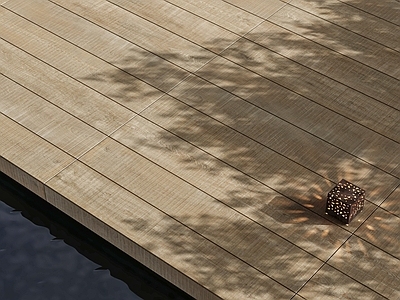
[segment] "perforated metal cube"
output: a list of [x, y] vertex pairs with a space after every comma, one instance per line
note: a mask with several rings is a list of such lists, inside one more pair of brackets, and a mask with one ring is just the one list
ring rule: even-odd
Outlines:
[[365, 195], [365, 191], [359, 187], [343, 179], [328, 193], [327, 198], [326, 213], [330, 215], [335, 217], [346, 224], [349, 224], [359, 212], [361, 212], [364, 206]]

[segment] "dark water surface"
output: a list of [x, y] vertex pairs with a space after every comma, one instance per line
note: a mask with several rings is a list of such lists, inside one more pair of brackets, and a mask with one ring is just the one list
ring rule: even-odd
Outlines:
[[104, 240], [99, 237], [21, 186], [0, 172], [0, 300], [24, 299], [29, 300], [94, 299], [98, 300], [107, 299], [191, 299], [190, 297]]

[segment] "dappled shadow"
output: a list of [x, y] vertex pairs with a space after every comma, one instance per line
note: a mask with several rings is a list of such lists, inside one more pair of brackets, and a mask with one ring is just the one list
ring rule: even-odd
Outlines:
[[[297, 291], [318, 268], [316, 263], [307, 262], [308, 253], [324, 260], [336, 250], [371, 214], [384, 200], [398, 183], [398, 160], [381, 153], [383, 148], [398, 158], [399, 111], [394, 108], [400, 85], [390, 66], [377, 71], [373, 68], [382, 60], [379, 56], [345, 43], [340, 34], [353, 35], [321, 19], [315, 19], [313, 23], [294, 22], [289, 25], [300, 28], [304, 35], [317, 37], [317, 44], [283, 28], [285, 23], [266, 22], [239, 40], [198, 70], [181, 81], [182, 77], [172, 78], [164, 64], [148, 63], [143, 71], [130, 68], [125, 71], [145, 81], [152, 82], [144, 73], [165, 74], [163, 79], [179, 84], [150, 106], [128, 125], [123, 134], [118, 132], [112, 137], [210, 195], [216, 200], [255, 221], [270, 234], [279, 235], [290, 241], [285, 248], [283, 238], [274, 246], [269, 245], [264, 256], [252, 255], [253, 243], [262, 239], [251, 225], [247, 228], [243, 223], [225, 219], [223, 215], [176, 215], [179, 221], [292, 290]], [[369, 202], [361, 215], [347, 228], [324, 213], [326, 194], [342, 177], [364, 188]], [[199, 276], [204, 280], [215, 271], [209, 270], [201, 271], [202, 251], [200, 244], [193, 249], [174, 241], [173, 228], [166, 228], [158, 237], [174, 248], [174, 253], [199, 268]], [[223, 288], [230, 289], [244, 281], [239, 272], [226, 280]], [[180, 54], [168, 53], [156, 53], [161, 57], [179, 65]], [[127, 63], [143, 56], [142, 51], [135, 50], [123, 60]], [[216, 278], [209, 288], [216, 290], [221, 288], [221, 278]], [[339, 45], [332, 45], [331, 30], [336, 30]], [[228, 42], [220, 38], [203, 45], [207, 49], [211, 45]], [[335, 3], [325, 6], [325, 12], [335, 13]], [[231, 260], [219, 267], [232, 271]], [[296, 275], [299, 270], [308, 270], [307, 275]], [[135, 229], [137, 220], [126, 220]], [[304, 263], [301, 269], [296, 269], [299, 261]], [[379, 44], [376, 48], [391, 51]], [[223, 234], [234, 232], [235, 238]], [[111, 72], [109, 78], [112, 82], [115, 77]], [[150, 250], [158, 245], [147, 245]], [[265, 288], [259, 295], [267, 293]]]
[[365, 286], [353, 280], [348, 276], [326, 264], [298, 294], [306, 299], [311, 299], [323, 295], [324, 299], [344, 299], [349, 300], [356, 299], [360, 297], [368, 299], [388, 299], [371, 290]]
[[[309, 211], [302, 206], [298, 205], [293, 201], [288, 201], [287, 197], [280, 196], [282, 197], [277, 196], [263, 206], [260, 210], [260, 212], [264, 213], [280, 223], [298, 224], [300, 223], [304, 225], [325, 225], [332, 224], [327, 220], [320, 218], [313, 218], [314, 215], [309, 213]], [[321, 214], [324, 207], [322, 205], [318, 212]]]
[[[328, 262], [329, 264], [372, 289], [389, 299], [397, 299], [400, 295], [399, 281], [400, 282], [399, 260], [392, 256], [382, 251], [382, 249], [374, 246], [360, 238], [354, 236], [350, 238]], [[376, 280], [376, 276], [381, 279]], [[396, 235], [392, 235], [393, 239]]]
[[[227, 297], [269, 297], [275, 297], [286, 299], [292, 295], [290, 291], [281, 284], [295, 288], [300, 287], [313, 269], [311, 265], [322, 263], [310, 258], [298, 249], [277, 244], [275, 238], [266, 239], [272, 235], [260, 236], [254, 230], [254, 226], [247, 226], [239, 222], [232, 222], [222, 216], [217, 220], [214, 215], [205, 215], [195, 216], [188, 214], [179, 218], [182, 222], [196, 232], [203, 232], [212, 242], [206, 241], [199, 244], [193, 243], [190, 235], [183, 231], [180, 224], [166, 217], [161, 228], [148, 228], [146, 235], [152, 242], [157, 240], [161, 243], [148, 242], [143, 244], [144, 248], [154, 253], [167, 252], [174, 254], [174, 260], [181, 261], [180, 265], [188, 265], [195, 270], [195, 280], [199, 282], [215, 293]], [[139, 222], [142, 231], [146, 227], [145, 220], [127, 219], [123, 221], [130, 225], [132, 230], [136, 230]], [[228, 245], [235, 241], [241, 241], [233, 248], [228, 246], [229, 250], [222, 256], [220, 248], [212, 241], [218, 241], [218, 245]], [[292, 264], [292, 259], [297, 260], [309, 261], [311, 264], [306, 264], [305, 269], [299, 270]], [[227, 230], [237, 232], [240, 236], [226, 236]], [[293, 276], [287, 276], [286, 272], [291, 272]], [[252, 265], [258, 265], [255, 272]], [[185, 238], [188, 242], [182, 242]]]
[[[112, 65], [107, 72], [101, 71], [77, 78], [86, 84], [140, 114], [112, 135], [114, 139], [157, 166], [167, 176], [176, 177], [207, 200], [203, 204], [211, 213], [167, 212], [176, 220], [208, 240], [202, 244], [182, 244], [182, 237], [176, 238], [177, 223], [165, 221], [163, 226], [149, 232], [169, 246], [170, 253], [197, 269], [199, 278], [212, 291], [253, 290], [252, 298], [262, 298], [266, 293], [284, 299], [288, 292], [278, 284], [262, 286], [256, 284], [268, 277], [271, 282], [277, 282], [296, 293], [321, 266], [368, 218], [399, 184], [399, 146], [400, 118], [398, 97], [400, 90], [397, 70], [393, 67], [400, 58], [397, 50], [344, 29], [361, 26], [369, 20], [367, 14], [359, 14], [358, 19], [340, 20], [340, 27], [289, 6], [284, 8], [243, 37], [227, 38], [221, 37], [193, 44], [191, 48], [181, 49], [166, 39], [159, 49], [149, 49], [150, 38], [141, 44], [121, 26], [113, 29], [125, 41], [132, 41], [132, 46], [120, 53], [120, 59], [106, 59]], [[347, 228], [325, 213], [325, 198], [328, 191], [343, 178], [366, 190], [368, 200], [362, 213]], [[210, 269], [202, 269], [203, 262], [208, 259], [214, 262], [219, 258], [206, 250], [210, 244], [227, 252], [226, 260], [220, 262]], [[329, 19], [339, 17], [343, 3], [329, 1], [319, 13]], [[140, 231], [150, 226], [145, 219], [125, 219], [132, 231]], [[244, 267], [257, 270], [257, 278], [250, 279], [240, 269]], [[115, 181], [122, 170], [112, 164], [109, 175]], [[139, 187], [117, 182], [134, 193], [138, 193]], [[92, 22], [99, 23], [108, 16], [94, 14]], [[151, 189], [157, 190], [157, 184], [146, 190], [149, 199], [156, 199]], [[223, 51], [212, 52], [216, 45], [231, 45]], [[153, 242], [143, 246], [150, 251], [160, 247]], [[345, 280], [341, 282], [343, 290], [354, 287]], [[338, 279], [342, 273], [334, 271], [331, 280]], [[85, 50], [86, 45], [79, 40], [73, 41]], [[90, 48], [91, 53], [103, 57], [95, 48]], [[180, 191], [170, 187], [179, 199]], [[131, 31], [139, 30], [132, 22]], [[360, 296], [366, 291], [361, 286]], [[358, 43], [365, 43], [369, 48], [363, 47]]]
[[400, 251], [398, 245], [398, 239], [400, 218], [380, 208], [374, 212], [374, 213], [368, 220], [364, 225], [357, 230], [356, 234], [376, 246], [391, 254], [394, 258], [400, 259]]
[[[6, 299], [17, 299], [18, 295], [23, 298], [40, 299], [44, 296], [49, 296], [60, 299], [92, 299], [96, 298], [107, 299], [157, 299], [193, 299], [130, 257], [77, 222], [0, 172], [0, 204], [3, 202], [13, 208], [12, 212], [0, 211], [0, 220], [4, 226], [0, 227], [2, 242], [0, 246], [2, 266], [0, 293]], [[11, 214], [21, 214], [24, 218], [9, 215]], [[5, 258], [11, 259], [6, 263]]]

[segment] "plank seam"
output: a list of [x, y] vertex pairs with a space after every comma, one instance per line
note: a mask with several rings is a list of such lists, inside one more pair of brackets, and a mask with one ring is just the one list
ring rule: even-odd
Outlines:
[[[280, 153], [250, 137], [236, 130], [229, 126], [227, 126], [231, 129], [263, 146], [278, 154], [279, 155], [284, 157], [298, 165], [307, 169], [311, 172], [314, 173], [323, 178], [326, 178], [312, 170]], [[96, 90], [95, 90], [78, 80], [73, 77], [72, 77], [58, 69], [52, 66], [38, 58], [28, 53], [30, 55], [57, 70], [67, 76], [75, 80], [89, 88], [101, 94], [101, 93]], [[322, 139], [325, 142], [331, 145], [337, 149], [339, 149], [347, 153], [349, 152], [347, 152], [340, 148], [335, 146], [328, 142]], [[192, 107], [174, 97], [173, 98], [187, 106]], [[226, 126], [223, 122], [221, 122], [208, 115], [207, 116]], [[396, 178], [397, 178], [397, 176], [382, 170], [384, 172]], [[365, 162], [364, 160], [363, 160], [356, 156], [350, 153], [349, 154], [352, 156]], [[192, 108], [204, 115], [207, 115], [193, 107]], [[113, 99], [103, 94], [101, 95], [103, 95], [114, 102], [115, 102]], [[299, 128], [298, 127], [289, 122], [285, 120], [282, 121], [289, 123], [297, 128]], [[26, 51], [14, 45], [16, 47], [22, 51], [26, 53]], [[377, 168], [381, 170], [381, 169], [373, 165], [372, 165], [368, 162], [366, 162], [366, 163]], [[307, 133], [307, 134], [311, 134], [310, 133], [300, 128], [299, 129]], [[267, 110], [266, 112], [270, 114]], [[123, 127], [121, 125], [119, 128]], [[87, 50], [82, 50], [85, 51]]]
[[[306, 133], [311, 135], [344, 152], [382, 171], [393, 177], [398, 178], [398, 177], [376, 166], [345, 150], [344, 150], [337, 146], [305, 130], [290, 122], [286, 121], [286, 120], [251, 103], [241, 97], [237, 96], [237, 97], [250, 104], [262, 110], [295, 127]], [[10, 44], [31, 56], [48, 65], [68, 77], [80, 83], [90, 89], [100, 94], [114, 102], [131, 111], [135, 113], [138, 112], [133, 111], [127, 107], [123, 106], [121, 103], [117, 102], [113, 99], [104, 94], [103, 94], [77, 79], [58, 69], [37, 57], [29, 53], [15, 45], [7, 41], [6, 42]], [[239, 132], [241, 134], [251, 139], [259, 144], [284, 157], [303, 167], [308, 168], [301, 164], [285, 156], [269, 147], [251, 138], [244, 134]], [[225, 125], [225, 124], [202, 112], [191, 106], [190, 106], [197, 111], [215, 120], [220, 123]], [[189, 105], [185, 103], [173, 96], [169, 95], [178, 101], [185, 105], [189, 106]], [[312, 172], [320, 176], [321, 175], [309, 169]], [[228, 91], [227, 92], [229, 93], [236, 96], [236, 95]], [[237, 132], [239, 131], [227, 126]], [[131, 76], [135, 77], [129, 73], [127, 73]], [[124, 70], [120, 69], [122, 71], [126, 73]], [[83, 51], [87, 51], [84, 48]], [[195, 74], [195, 76], [200, 77]], [[161, 95], [159, 99], [163, 96]], [[386, 138], [391, 139], [385, 136]], [[309, 100], [313, 102], [315, 101]], [[66, 42], [70, 43], [69, 41]], [[212, 84], [215, 86], [217, 85]], [[332, 111], [335, 113], [337, 112]], [[339, 115], [341, 114], [336, 113]]]
[[[365, 162], [365, 161], [354, 155], [330, 143], [325, 140], [318, 137], [313, 134], [312, 134], [305, 130], [298, 127], [292, 123], [285, 120], [267, 111], [266, 112], [282, 120], [287, 123], [288, 123], [305, 132], [312, 135], [319, 139], [320, 139], [336, 148], [341, 150], [360, 160]], [[58, 69], [50, 65], [53, 68], [57, 70], [67, 76], [75, 80], [89, 88], [101, 94], [116, 103], [121, 104], [117, 102], [111, 98], [103, 94], [80, 81], [72, 77]], [[251, 139], [261, 145], [282, 156], [286, 158], [303, 167], [306, 167], [301, 164], [289, 158], [259, 142], [239, 132], [239, 133]], [[385, 171], [380, 168], [373, 165], [368, 162], [366, 162], [368, 164], [375, 167], [392, 176], [396, 178], [398, 178], [398, 177], [392, 174]], [[106, 61], [79, 47], [82, 50], [102, 60], [111, 65], [113, 65]], [[117, 67], [116, 68], [136, 78], [135, 76]], [[51, 32], [51, 33], [55, 35], [61, 39], [69, 43], [70, 43], [70, 42], [55, 34]], [[320, 176], [322, 176], [308, 168], [306, 168], [310, 171]], [[49, 65], [49, 64], [34, 56], [37, 59]], [[220, 123], [225, 125], [224, 123], [217, 120], [213, 118], [215, 120]], [[27, 52], [26, 51], [14, 45], [16, 47], [25, 52]], [[240, 97], [239, 98], [249, 103], [248, 101]], [[175, 99], [183, 103], [183, 102], [178, 99], [174, 97], [174, 99]], [[238, 132], [238, 131], [228, 126], [228, 127], [237, 132]], [[265, 111], [265, 110], [257, 106], [256, 107]], [[41, 28], [43, 27], [41, 27], [35, 23], [33, 23]], [[197, 112], [198, 110], [193, 107], [191, 108], [194, 108]], [[45, 30], [48, 31], [47, 29], [43, 28]], [[152, 103], [154, 104], [157, 100]], [[258, 75], [262, 77], [264, 76], [260, 75]], [[250, 104], [255, 106], [255, 105], [250, 103]], [[199, 111], [199, 112], [203, 114], [205, 113], [203, 113]], [[77, 46], [76, 45], [71, 43], [73, 45]], [[159, 99], [162, 97], [161, 95]], [[143, 82], [145, 81], [140, 80]], [[183, 104], [187, 105], [186, 103]], [[121, 125], [119, 128], [122, 127]], [[133, 112], [136, 113], [138, 112]]]
[[[383, 102], [375, 97], [376, 96], [371, 96], [366, 93], [359, 90], [337, 80], [329, 76], [322, 73], [294, 60], [283, 55], [264, 46], [252, 41], [249, 41], [256, 44], [266, 49], [275, 53], [280, 56], [285, 58], [291, 61], [323, 76], [331, 80], [347, 87], [373, 99], [394, 109], [400, 111], [400, 109], [395, 108], [388, 104]], [[172, 31], [154, 22], [147, 19], [142, 16], [135, 13], [119, 5], [114, 3], [109, 0], [107, 2], [111, 3], [120, 8], [140, 18], [167, 31], [180, 37], [185, 40], [198, 46], [203, 49], [229, 60], [230, 61], [235, 64], [241, 66], [237, 63], [223, 56], [223, 53], [226, 49], [218, 53], [211, 50]], [[359, 62], [346, 56], [340, 53], [337, 53], [341, 56], [343, 56], [351, 60]], [[380, 73], [382, 72], [374, 68], [368, 66], [368, 68], [372, 69]], [[252, 71], [256, 74], [260, 75], [259, 73]], [[330, 50], [330, 49], [322, 45], [324, 47]], [[384, 74], [389, 77], [392, 77], [388, 75]], [[292, 89], [285, 87], [290, 90]], [[276, 14], [279, 10], [275, 12]], [[270, 80], [274, 82], [271, 78]], [[269, 22], [271, 21], [265, 20]], [[52, 2], [51, 0], [48, 1]], [[314, 43], [316, 42], [311, 41]], [[399, 79], [394, 78], [397, 80]]]
[[[399, 142], [379, 132], [374, 129], [370, 128], [365, 125], [358, 122], [338, 112], [319, 103], [314, 100], [295, 91], [290, 88], [288, 88], [281, 84], [254, 71], [238, 64], [224, 57], [223, 58], [240, 67], [261, 77], [281, 87], [314, 103], [315, 104], [343, 117], [348, 120], [359, 125], [384, 137], [397, 143]], [[220, 88], [220, 87], [206, 79], [198, 75], [193, 72], [186, 69], [158, 55], [135, 43], [134, 43], [120, 35], [111, 31], [106, 28], [91, 21], [67, 9], [60, 5], [49, 0], [52, 3], [89, 22], [119, 37], [128, 42], [133, 44], [146, 51], [160, 58], [165, 60], [181, 69], [186, 71], [193, 75], [198, 77]], [[341, 85], [343, 85], [350, 89], [362, 94], [362, 93], [350, 87], [338, 82]], [[375, 100], [381, 102], [374, 98], [364, 94], [367, 97]], [[236, 96], [234, 93], [230, 92], [223, 88], [221, 89], [225, 90], [231, 94]], [[30, 22], [32, 22], [21, 16], [19, 16]], [[322, 74], [321, 75], [327, 78], [332, 79]], [[133, 74], [127, 73], [136, 78]], [[246, 100], [239, 96], [238, 97], [240, 98], [246, 101]], [[291, 123], [281, 118], [280, 118], [286, 122]], [[312, 68], [311, 71], [316, 72]], [[385, 105], [388, 106], [387, 104], [380, 102]], [[42, 28], [41, 26], [34, 23], [38, 26]], [[72, 43], [66, 40], [68, 43]], [[55, 35], [52, 31], [51, 33]], [[60, 38], [64, 40], [61, 36]], [[87, 52], [86, 50], [82, 49], [83, 50]], [[93, 55], [92, 53], [88, 52], [89, 53]], [[127, 72], [125, 71], [121, 69], [122, 71]], [[47, 29], [43, 28], [47, 31]], [[146, 83], [148, 82], [142, 81]], [[215, 59], [216, 57], [212, 58]]]
[[[383, 249], [373, 244], [367, 240], [357, 234], [357, 232], [379, 208], [383, 209], [379, 206], [376, 206], [375, 208], [370, 214], [351, 234], [334, 252], [329, 258], [327, 258], [323, 265], [312, 275], [309, 279], [296, 293], [296, 295], [302, 296], [299, 294], [304, 286], [311, 281], [313, 277], [315, 277], [318, 272], [326, 265], [330, 266], [344, 275], [349, 277], [370, 290], [376, 293], [385, 298], [388, 298], [383, 295], [375, 290], [371, 288], [362, 282], [345, 273], [329, 263], [329, 259], [330, 261], [334, 255], [342, 248], [343, 248], [346, 243], [354, 236], [360, 239], [392, 257], [393, 258], [398, 260], [400, 259]], [[400, 187], [400, 183], [385, 199], [382, 203], [387, 199], [389, 198], [391, 194], [393, 194], [396, 189]]]
[[[320, 46], [348, 59], [365, 66], [369, 69], [372, 69], [381, 74], [389, 77], [395, 80], [400, 81], [400, 79], [396, 77], [378, 69], [363, 62], [352, 57], [342, 53], [319, 42], [313, 40], [301, 34], [295, 32], [289, 29], [270, 20], [266, 20], [266, 21], [291, 33]], [[366, 39], [383, 47], [389, 49], [398, 53], [400, 53], [400, 51], [391, 48], [376, 41], [360, 35], [361, 37]], [[260, 44], [259, 45], [265, 48], [290, 60], [292, 59], [280, 54], [279, 53]], [[324, 75], [325, 76], [341, 84], [346, 85], [339, 81], [328, 76]], [[337, 26], [345, 30], [350, 31], [349, 30], [334, 23], [331, 23], [332, 25]], [[376, 97], [368, 96], [380, 102], [382, 101], [374, 98]], [[258, 44], [257, 42], [250, 40], [246, 38], [248, 40], [254, 43]], [[355, 32], [349, 31], [354, 34], [356, 34]], [[320, 72], [315, 70], [315, 72], [320, 73]], [[353, 88], [352, 89], [359, 91], [357, 89]], [[362, 94], [364, 92], [358, 91]], [[321, 19], [326, 21], [325, 19], [319, 18]], [[308, 67], [302, 64], [302, 65], [308, 68]], [[385, 104], [388, 105], [390, 104]]]
[[[86, 166], [95, 172], [106, 178], [112, 182], [140, 199], [187, 228], [212, 243], [219, 248], [235, 257], [250, 267], [254, 269], [263, 274], [280, 285], [284, 287], [293, 292], [296, 292], [275, 279], [263, 271], [247, 262], [243, 259], [237, 256], [229, 251], [198, 232], [162, 210], [158, 208], [150, 202], [141, 197], [133, 192], [129, 190], [109, 177], [102, 174], [81, 160], [79, 159], [91, 150], [86, 151], [84, 155], [83, 153], [78, 159], [72, 156], [68, 153], [54, 144], [50, 142], [28, 128], [21, 124], [17, 123], [24, 128], [61, 151], [70, 156], [74, 158], [74, 160], [61, 170], [57, 174], [42, 183], [46, 186], [46, 187], [52, 189], [48, 186], [48, 182], [56, 177], [66, 169], [78, 161]], [[117, 141], [120, 144], [124, 147], [136, 153], [140, 156], [144, 158], [151, 163], [165, 170], [169, 173], [197, 189], [221, 203], [229, 208], [229, 206], [200, 189], [189, 183], [181, 178], [140, 154]], [[286, 239], [266, 227], [261, 225], [257, 222], [237, 211], [233, 209], [236, 212], [270, 232], [279, 237], [287, 241]], [[309, 253], [305, 250], [298, 246], [288, 241], [291, 244], [314, 257], [319, 260], [322, 261], [322, 260]], [[0, 113], [14, 122], [16, 122], [9, 117], [1, 112]], [[105, 140], [110, 137], [105, 137], [99, 144]]]
[[[400, 53], [400, 51], [382, 43], [361, 34], [345, 27], [339, 24], [333, 22], [327, 19], [325, 19], [300, 7], [296, 6], [292, 5], [294, 4], [288, 4], [292, 7], [296, 9], [300, 10], [304, 12], [327, 22], [333, 25], [341, 28], [354, 34], [373, 42], [378, 44], [382, 46], [398, 53]], [[399, 79], [387, 74], [387, 75], [396, 79], [399, 80]], [[378, 71], [383, 73], [382, 71], [376, 70]], [[394, 24], [397, 26], [399, 25]]]
[[[100, 173], [89, 165], [82, 161], [78, 159], [74, 159], [74, 160], [54, 176], [47, 180], [43, 182], [44, 186], [54, 191], [48, 184], [49, 181], [53, 179], [60, 174], [64, 170], [77, 162], [81, 163], [90, 169], [113, 183], [131, 194], [135, 195], [137, 197], [142, 201], [146, 203], [183, 226], [187, 228], [191, 231], [200, 236], [204, 239], [215, 245], [223, 251], [228, 253], [245, 264], [259, 272], [290, 291], [295, 292], [291, 289], [264, 272], [260, 270], [256, 267], [247, 262], [241, 258], [235, 255], [229, 251], [206, 237], [190, 227], [186, 225], [174, 217], [170, 215], [143, 198], [131, 191], [126, 188], [122, 185], [105, 175]], [[23, 127], [32, 133], [61, 151], [72, 157], [71, 155], [66, 152], [62, 149], [50, 142], [44, 139], [28, 128], [20, 124], [19, 125]], [[109, 227], [109, 226], [99, 219], [94, 215], [82, 208], [82, 209]], [[129, 238], [124, 235], [119, 233], [124, 236], [130, 240]], [[124, 144], [123, 147], [128, 148]], [[11, 118], [5, 115], [8, 118], [12, 120]], [[155, 163], [150, 161], [151, 163], [155, 164]], [[299, 248], [304, 251], [306, 250]], [[65, 198], [62, 194], [61, 196]], [[147, 158], [145, 159], [149, 161]], [[187, 275], [183, 275], [187, 277]], [[195, 281], [194, 279], [191, 280]]]
[[[339, 0], [336, 1], [340, 2], [345, 5], [352, 7], [365, 13], [375, 17], [392, 24], [396, 26], [400, 27], [400, 25], [396, 23], [379, 16], [371, 12], [356, 6], [350, 3]], [[393, 1], [400, 2], [400, 0], [395, 0]]]
[[[205, 194], [227, 207], [271, 232], [272, 233], [284, 239], [288, 242], [317, 258], [316, 256], [301, 248], [292, 242], [283, 237], [279, 234], [266, 227], [257, 221], [251, 218], [205, 191], [181, 177], [177, 175], [148, 158], [111, 137], [110, 136], [139, 115], [134, 115], [124, 124], [115, 130], [110, 135], [106, 135], [103, 139], [93, 146], [89, 148], [79, 156], [75, 157], [73, 161], [52, 177], [44, 182], [45, 184], [69, 167], [93, 149], [110, 137], [116, 142], [122, 146], [134, 152], [148, 161], [154, 164], [193, 187], [201, 191]], [[291, 198], [269, 186], [255, 178], [216, 157], [212, 154], [200, 148], [188, 141], [178, 136], [166, 129], [143, 116], [141, 114], [140, 117], [160, 128], [183, 140], [189, 144], [219, 161], [229, 166], [243, 174], [251, 178], [260, 184], [272, 190], [308, 210], [312, 213], [327, 220], [332, 223], [331, 220], [320, 215], [308, 208], [297, 202]], [[18, 123], [21, 126], [65, 153], [72, 157], [70, 154], [42, 137], [30, 129], [23, 125]], [[15, 122], [12, 118], [1, 113], [6, 117]], [[25, 89], [30, 90], [22, 86], [17, 81], [16, 83]], [[47, 101], [45, 98], [35, 93], [38, 96]], [[323, 177], [333, 183], [330, 179]], [[7, 76], [1, 73], [1, 74], [7, 78]], [[322, 177], [321, 175], [316, 173], [317, 175]], [[333, 223], [334, 224], [340, 227], [338, 224]], [[308, 170], [312, 173], [314, 171]], [[93, 127], [96, 131], [97, 129]], [[92, 126], [86, 123], [87, 125]], [[10, 79], [14, 82], [14, 80]]]
[[[261, 270], [259, 268], [252, 265], [243, 259], [232, 253], [228, 250], [219, 245], [187, 225], [177, 219], [156, 206], [149, 201], [140, 196], [126, 188], [121, 184], [120, 184], [111, 178], [101, 173], [92, 167], [81, 160], [76, 160], [74, 163], [77, 161], [81, 163], [95, 172], [113, 183], [131, 194], [132, 194], [141, 200], [175, 221], [176, 222], [187, 228], [191, 231], [200, 236], [205, 240], [213, 244], [219, 248], [223, 251], [228, 253], [245, 264], [271, 279], [272, 280], [280, 285], [293, 292], [295, 292], [292, 289], [286, 286]], [[50, 188], [46, 183], [46, 187]], [[304, 249], [300, 248], [301, 250], [305, 251]], [[124, 144], [123, 147], [127, 148]], [[136, 152], [128, 148], [131, 151]], [[156, 163], [149, 161], [154, 164]], [[321, 261], [323, 260], [316, 258]], [[143, 157], [140, 153], [139, 155]], [[147, 158], [144, 159], [148, 160]]]
[[[196, 281], [196, 280], [185, 274], [181, 271], [148, 250], [144, 247], [137, 243], [129, 237], [122, 233], [116, 230], [108, 224], [103, 221], [97, 216], [93, 214], [84, 208], [78, 205], [55, 190], [46, 184], [45, 187], [46, 187], [45, 191], [46, 199], [45, 199], [48, 203], [48, 194], [46, 191], [47, 189], [51, 190], [56, 194], [67, 200], [69, 202], [74, 206], [85, 212], [90, 215], [99, 222], [108, 228], [132, 242], [140, 248], [160, 260], [164, 263], [172, 268], [182, 275], [190, 280], [195, 284], [200, 285], [204, 289], [221, 299], [218, 295], [214, 292], [208, 289], [204, 286]], [[197, 232], [186, 225], [180, 222], [171, 216], [140, 197], [134, 193], [128, 190], [119, 184], [95, 170], [81, 161], [78, 161], [87, 167], [94, 172], [105, 178], [124, 190], [130, 194], [135, 196], [143, 202], [147, 203], [158, 211], [172, 219], [176, 222], [182, 225], [203, 238], [204, 239], [208, 240]], [[224, 251], [229, 252], [224, 249], [220, 247]], [[92, 229], [89, 230], [93, 231]]]

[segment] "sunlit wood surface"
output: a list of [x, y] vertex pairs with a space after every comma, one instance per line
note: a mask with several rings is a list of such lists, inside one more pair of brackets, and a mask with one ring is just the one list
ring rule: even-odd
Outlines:
[[[400, 3], [396, 0], [189, 0], [2, 0], [0, 11], [0, 170], [24, 185], [183, 290], [199, 299], [400, 299]], [[324, 214], [326, 194], [342, 177], [367, 191], [365, 209], [348, 227]]]

